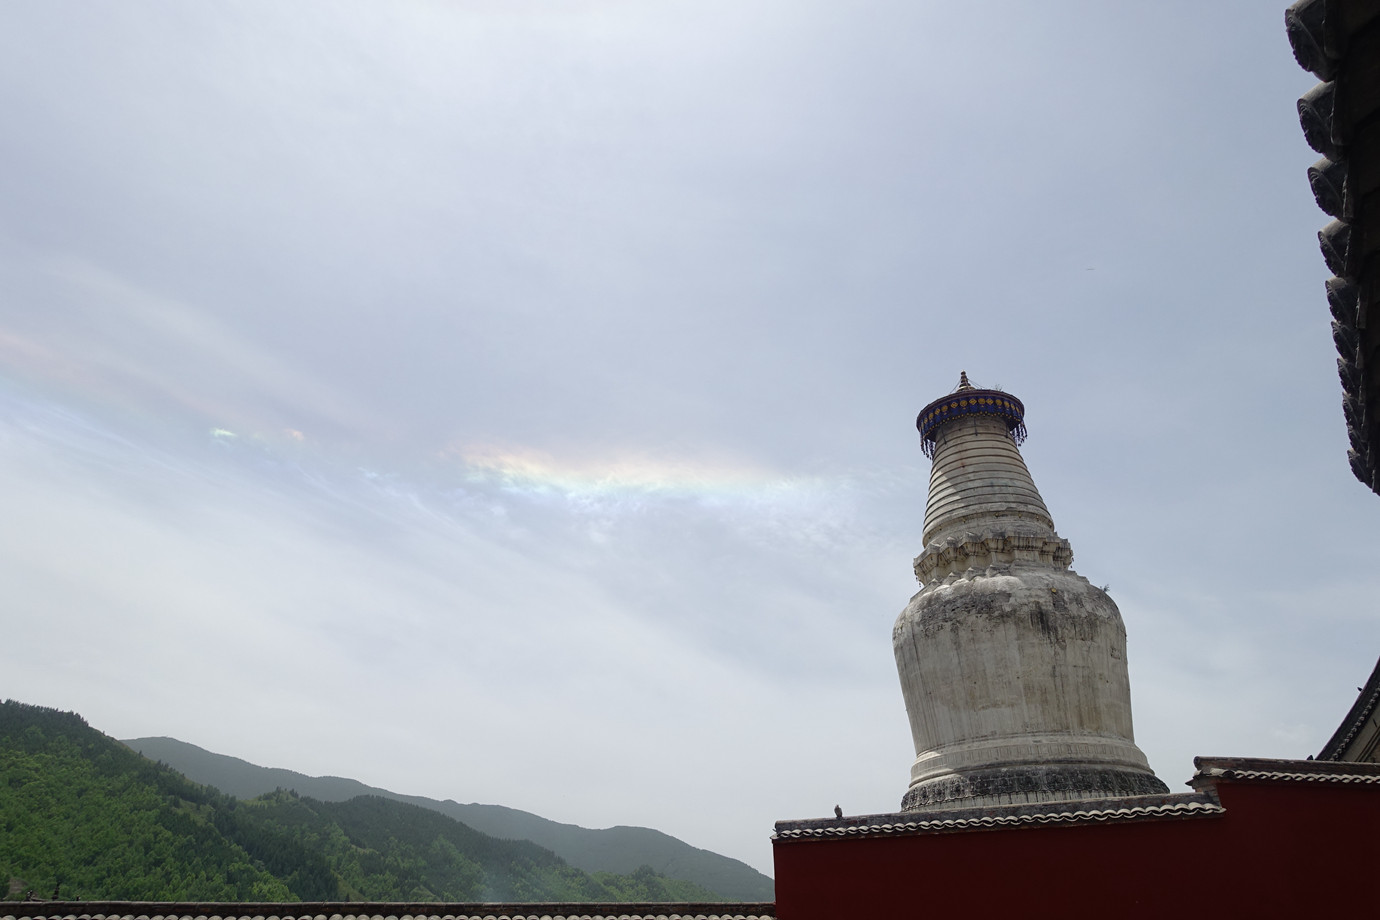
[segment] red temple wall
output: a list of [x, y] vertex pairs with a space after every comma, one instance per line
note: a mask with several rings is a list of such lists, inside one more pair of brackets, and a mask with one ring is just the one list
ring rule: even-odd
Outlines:
[[1222, 916], [1302, 916], [1353, 909], [1374, 916], [1380, 908], [1373, 879], [1379, 864], [1380, 784], [1222, 781], [1217, 790], [1226, 813], [1208, 817], [1071, 825], [1046, 825], [919, 835], [775, 840], [774, 847], [778, 917], [782, 920], [812, 920], [816, 918], [937, 916], [1166, 917], [1218, 910]]

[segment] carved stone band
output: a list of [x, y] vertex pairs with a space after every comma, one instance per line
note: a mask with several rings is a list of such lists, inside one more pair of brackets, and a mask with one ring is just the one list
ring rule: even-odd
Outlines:
[[982, 534], [968, 533], [929, 545], [914, 561], [914, 571], [918, 580], [923, 584], [939, 580], [951, 574], [960, 574], [972, 568], [984, 568], [990, 565], [1019, 563], [1042, 564], [1063, 569], [1071, 564], [1073, 556], [1070, 542], [1052, 533], [1047, 535], [989, 531]]

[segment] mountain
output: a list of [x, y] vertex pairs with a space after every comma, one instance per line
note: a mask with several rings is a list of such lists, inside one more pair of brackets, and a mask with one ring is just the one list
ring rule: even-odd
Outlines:
[[430, 809], [376, 796], [356, 796], [347, 801], [325, 802], [280, 789], [246, 802], [192, 781], [165, 764], [157, 764], [96, 730], [75, 714], [10, 701], [0, 704], [0, 880], [8, 880], [7, 898], [44, 897], [84, 900], [219, 901], [423, 901], [702, 902], [720, 900], [713, 892], [687, 881], [666, 878], [645, 865], [628, 874], [582, 871], [531, 841], [498, 839]]
[[9, 702], [0, 705], [0, 883], [8, 881], [8, 897], [22, 897], [31, 893], [54, 898], [117, 896], [129, 900], [275, 900], [291, 898], [290, 888], [254, 861], [250, 854], [200, 817], [215, 795], [166, 768], [161, 768], [91, 728], [76, 715]]
[[669, 878], [688, 880], [732, 901], [773, 901], [773, 880], [738, 860], [695, 847], [669, 835], [649, 828], [621, 826], [597, 830], [555, 822], [531, 813], [502, 806], [439, 800], [401, 794], [337, 776], [313, 777], [285, 769], [261, 767], [238, 758], [212, 752], [170, 737], [130, 739], [122, 742], [150, 759], [165, 763], [194, 780], [246, 800], [282, 788], [326, 802], [340, 802], [362, 795], [378, 796], [439, 812], [494, 837], [530, 841], [557, 854], [572, 866], [587, 872], [632, 873], [644, 865]]

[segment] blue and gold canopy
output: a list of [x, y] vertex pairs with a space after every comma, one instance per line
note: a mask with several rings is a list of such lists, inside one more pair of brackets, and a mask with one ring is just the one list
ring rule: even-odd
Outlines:
[[922, 439], [922, 449], [927, 457], [932, 457], [938, 429], [947, 422], [969, 415], [993, 415], [1004, 421], [1013, 440], [1018, 446], [1026, 437], [1023, 403], [1015, 397], [1000, 390], [980, 389], [969, 385], [965, 372], [962, 376], [959, 388], [950, 394], [927, 405], [917, 417], [916, 425]]

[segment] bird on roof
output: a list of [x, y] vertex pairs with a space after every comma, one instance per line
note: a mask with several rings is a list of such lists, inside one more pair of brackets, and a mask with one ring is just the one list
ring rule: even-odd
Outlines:
[[834, 807], [834, 811], [836, 818], [843, 818], [843, 812], [840, 806], [836, 804]]

